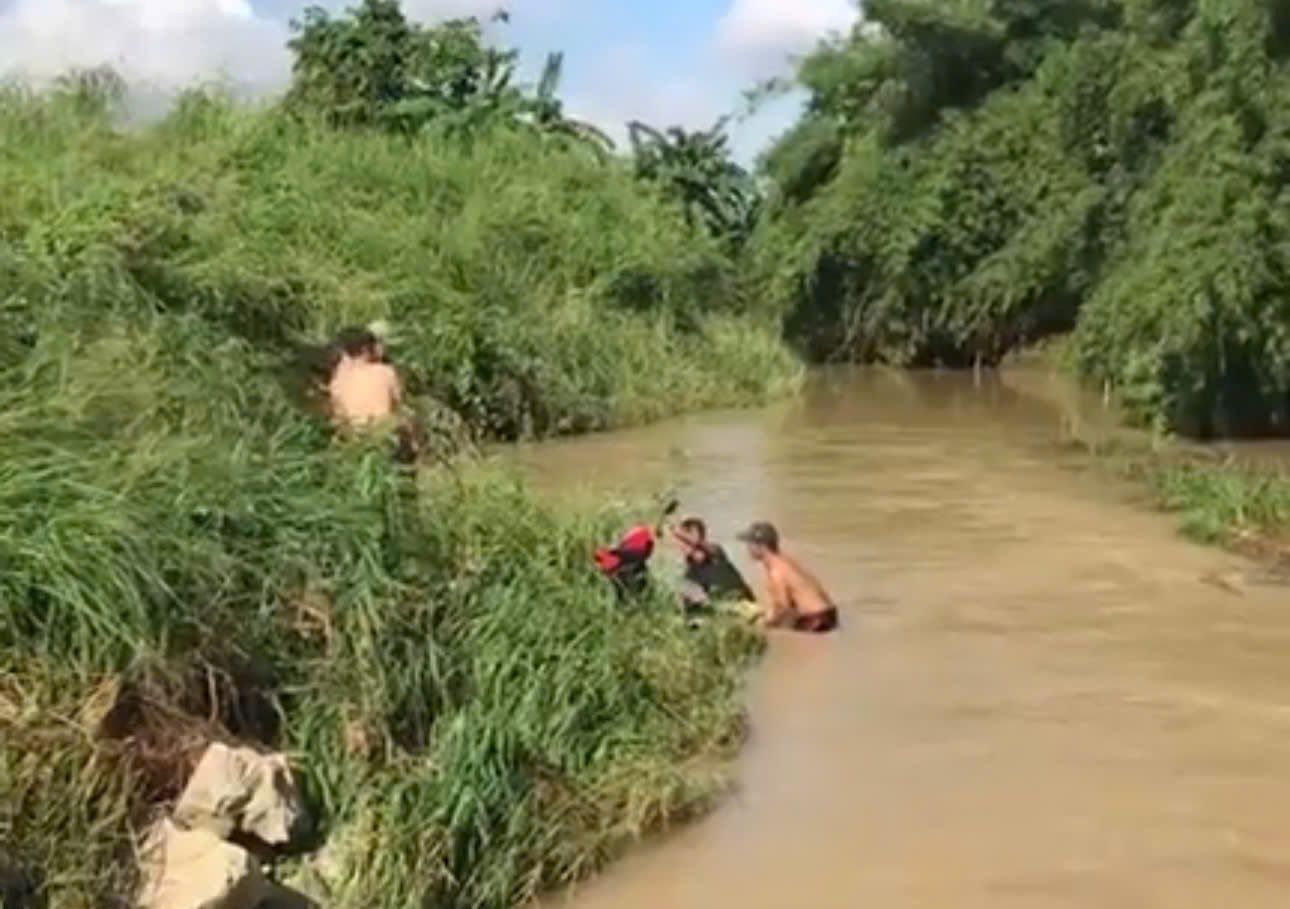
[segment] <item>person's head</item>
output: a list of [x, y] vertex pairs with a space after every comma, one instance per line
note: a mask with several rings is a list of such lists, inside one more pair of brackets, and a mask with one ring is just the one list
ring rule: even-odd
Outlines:
[[689, 540], [695, 543], [701, 543], [706, 542], [707, 536], [707, 530], [705, 522], [701, 519], [696, 517], [688, 517], [681, 521], [679, 525], [679, 532]]
[[337, 346], [341, 354], [352, 359], [370, 362], [381, 362], [385, 355], [384, 347], [380, 339], [370, 330], [363, 328], [350, 328], [342, 332], [337, 341]]
[[706, 557], [706, 551], [704, 547], [707, 537], [707, 530], [704, 521], [696, 517], [690, 517], [681, 521], [675, 535], [686, 548], [686, 557], [692, 560], [701, 560]]
[[778, 530], [769, 522], [756, 522], [738, 536], [739, 540], [747, 544], [750, 557], [757, 561], [763, 561], [768, 554], [778, 554], [780, 542]]

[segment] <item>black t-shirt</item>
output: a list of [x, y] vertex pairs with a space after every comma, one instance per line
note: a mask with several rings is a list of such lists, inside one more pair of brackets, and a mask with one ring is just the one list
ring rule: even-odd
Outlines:
[[726, 554], [721, 546], [714, 544], [703, 544], [708, 557], [700, 562], [687, 559], [685, 576], [686, 580], [702, 588], [710, 598], [724, 599], [754, 600], [755, 596]]

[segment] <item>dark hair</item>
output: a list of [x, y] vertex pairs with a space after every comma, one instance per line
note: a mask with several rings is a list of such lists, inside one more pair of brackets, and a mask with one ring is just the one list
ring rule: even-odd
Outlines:
[[768, 522], [755, 522], [736, 538], [740, 541], [763, 547], [772, 552], [778, 553], [779, 549], [779, 534], [776, 528]]
[[338, 335], [336, 343], [337, 349], [350, 357], [358, 357], [368, 353], [378, 348], [380, 344], [379, 338], [372, 332], [365, 328], [347, 328]]
[[704, 521], [696, 517], [687, 518], [680, 522], [681, 529], [694, 533], [701, 539], [706, 540], [707, 536], [707, 529]]

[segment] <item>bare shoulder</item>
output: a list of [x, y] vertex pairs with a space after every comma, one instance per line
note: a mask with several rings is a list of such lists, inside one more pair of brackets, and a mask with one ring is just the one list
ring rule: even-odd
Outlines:
[[787, 555], [782, 555], [781, 558], [784, 572], [800, 580], [813, 580], [813, 576], [802, 564], [792, 557]]

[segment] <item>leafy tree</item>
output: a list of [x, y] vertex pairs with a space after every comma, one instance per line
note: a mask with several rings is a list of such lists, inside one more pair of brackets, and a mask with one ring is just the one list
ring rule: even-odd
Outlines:
[[[485, 39], [482, 22], [476, 18], [455, 19], [431, 27], [409, 22], [396, 0], [366, 0], [339, 18], [320, 7], [308, 8], [302, 21], [293, 23], [295, 34], [289, 45], [294, 55], [293, 80], [287, 103], [293, 110], [316, 112], [338, 127], [381, 127], [413, 134], [432, 126], [451, 132], [471, 132], [483, 126], [507, 125], [531, 127], [547, 135], [577, 138], [604, 152], [613, 146], [608, 138], [594, 127], [566, 118], [557, 95], [562, 69], [562, 54], [550, 54], [535, 92], [527, 91], [515, 81], [519, 58], [516, 50], [494, 48]], [[493, 17], [505, 22], [505, 12]]]
[[524, 112], [543, 133], [551, 135], [563, 135], [579, 140], [604, 153], [613, 152], [615, 144], [610, 136], [594, 125], [580, 120], [568, 117], [558, 96], [558, 91], [563, 75], [563, 53], [557, 52], [547, 56], [534, 96], [528, 102]]
[[294, 56], [293, 81], [287, 101], [292, 108], [316, 110], [337, 126], [368, 125], [380, 122], [394, 106], [406, 99], [411, 87], [415, 32], [404, 16], [397, 0], [367, 0], [343, 18], [333, 18], [327, 10], [314, 6], [305, 10], [303, 21], [292, 21], [294, 36], [288, 45]]
[[1290, 196], [1290, 6], [1275, 0], [870, 0], [863, 25], [811, 53], [799, 67], [798, 83], [809, 95], [803, 118], [761, 160], [773, 200], [753, 250], [751, 276], [784, 312], [789, 332], [814, 355], [944, 365], [992, 364], [1017, 345], [1073, 328], [1072, 359], [1080, 374], [1113, 390], [1141, 419], [1198, 435], [1290, 430]]
[[118, 111], [125, 100], [128, 90], [127, 84], [122, 76], [109, 65], [83, 69], [74, 69], [58, 77], [55, 83], [55, 90], [59, 96], [84, 112], [105, 115]]

